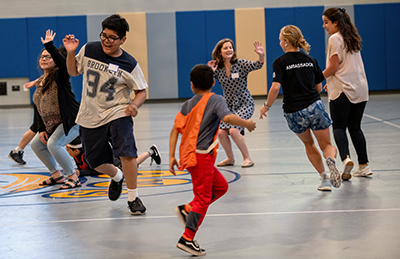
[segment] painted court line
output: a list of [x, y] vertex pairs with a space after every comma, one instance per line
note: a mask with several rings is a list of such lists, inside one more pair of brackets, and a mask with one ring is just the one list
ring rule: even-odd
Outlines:
[[363, 114], [367, 117], [383, 123], [389, 125], [400, 129], [400, 126], [389, 122], [383, 120], [373, 116], [367, 114]]
[[[370, 209], [348, 210], [335, 210], [313, 211], [303, 211], [281, 212], [270, 212], [248, 213], [243, 213], [221, 214], [207, 214], [206, 217], [225, 217], [258, 216], [278, 215], [303, 214], [314, 214], [337, 213], [349, 213], [372, 212], [400, 212], [400, 208], [388, 208], [386, 209]], [[136, 219], [134, 220], [147, 219], [161, 219], [176, 218], [176, 215], [164, 216], [135, 216], [116, 218], [108, 218], [86, 219], [63, 220], [51, 221], [23, 222], [0, 223], [0, 226], [24, 225], [48, 224], [53, 223], [66, 223], [89, 222], [103, 221], [124, 220], [129, 220]]]

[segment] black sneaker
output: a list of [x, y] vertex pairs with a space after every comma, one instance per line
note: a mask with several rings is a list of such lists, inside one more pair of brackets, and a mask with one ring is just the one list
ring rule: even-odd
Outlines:
[[135, 197], [137, 198], [133, 201], [128, 201], [128, 206], [131, 211], [131, 214], [136, 215], [144, 214], [146, 210], [146, 208], [143, 204], [139, 197]]
[[161, 156], [159, 151], [156, 145], [153, 144], [150, 148], [153, 152], [153, 154], [151, 156], [151, 161], [150, 166], [154, 160], [158, 166], [161, 162]]
[[23, 159], [23, 157], [24, 151], [13, 152], [15, 151], [13, 150], [11, 151], [10, 151], [9, 155], [8, 155], [10, 159], [11, 159], [15, 162], [21, 165], [25, 165], [26, 163]]
[[115, 201], [118, 200], [122, 192], [122, 187], [124, 179], [124, 176], [120, 182], [117, 182], [112, 179], [111, 180], [108, 191], [108, 196], [111, 201]]
[[188, 241], [183, 237], [181, 237], [178, 242], [176, 246], [180, 249], [186, 252], [195, 256], [202, 256], [206, 255], [206, 251], [205, 250], [200, 248], [197, 242], [198, 241], [192, 240], [193, 241]]
[[182, 224], [184, 228], [186, 227], [186, 223], [188, 215], [188, 213], [185, 209], [185, 205], [181, 205], [176, 207], [175, 208], [176, 213], [178, 217], [178, 218]]

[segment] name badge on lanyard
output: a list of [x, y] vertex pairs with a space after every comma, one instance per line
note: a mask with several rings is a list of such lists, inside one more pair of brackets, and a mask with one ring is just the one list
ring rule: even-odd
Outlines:
[[231, 77], [232, 75], [232, 79], [236, 79], [239, 78], [239, 73], [232, 73]]

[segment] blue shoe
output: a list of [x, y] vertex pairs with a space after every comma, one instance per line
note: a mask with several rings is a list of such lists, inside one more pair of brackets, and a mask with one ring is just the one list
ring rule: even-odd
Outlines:
[[340, 173], [337, 167], [334, 159], [330, 157], [329, 156], [326, 160], [330, 173], [330, 181], [333, 187], [338, 188], [341, 186], [341, 178]]
[[317, 189], [321, 191], [331, 191], [332, 189], [331, 183], [330, 183], [329, 179], [323, 179], [325, 180], [321, 180], [321, 184], [319, 185]]

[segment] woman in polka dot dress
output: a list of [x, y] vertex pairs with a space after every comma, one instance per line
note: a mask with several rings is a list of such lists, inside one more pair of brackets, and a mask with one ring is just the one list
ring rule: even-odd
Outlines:
[[[223, 39], [217, 43], [212, 53], [212, 60], [207, 63], [214, 70], [214, 76], [222, 86], [225, 99], [231, 112], [239, 116], [244, 119], [250, 119], [254, 112], [254, 101], [247, 87], [247, 80], [248, 74], [252, 71], [257, 70], [262, 68], [264, 61], [265, 54], [263, 46], [258, 41], [254, 42], [254, 50], [259, 56], [258, 61], [251, 61], [243, 59], [238, 59], [235, 50], [232, 40], [228, 39]], [[254, 165], [249, 153], [244, 137], [244, 128], [221, 122], [220, 129], [218, 135], [220, 142], [226, 153], [227, 159], [217, 164], [217, 166], [230, 166], [234, 164], [234, 157], [229, 134], [241, 152], [243, 157], [243, 162], [242, 167], [250, 167]]]

